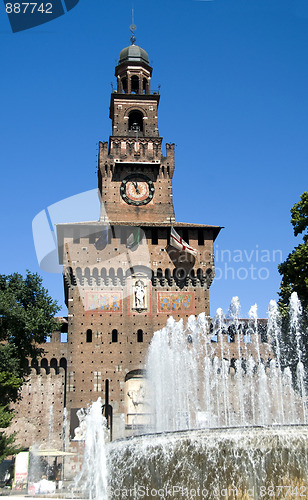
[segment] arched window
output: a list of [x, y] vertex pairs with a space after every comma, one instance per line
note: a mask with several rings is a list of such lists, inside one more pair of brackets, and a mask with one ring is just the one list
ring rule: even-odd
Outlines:
[[117, 277], [121, 280], [123, 280], [124, 275], [123, 274], [123, 270], [122, 268], [118, 268], [117, 271]]
[[171, 279], [171, 271], [168, 267], [166, 270], [165, 268], [165, 275], [166, 279], [169, 279], [167, 280]]
[[184, 280], [185, 279], [187, 274], [185, 269], [183, 268], [176, 268], [176, 272], [175, 274], [176, 278], [180, 280]]
[[46, 371], [47, 373], [48, 367], [48, 360], [45, 358], [44, 357], [41, 361], [41, 368], [44, 368]]
[[131, 78], [131, 93], [139, 93], [139, 79], [137, 75], [133, 75]]
[[137, 332], [137, 342], [143, 342], [143, 332], [140, 328]]
[[91, 343], [92, 341], [92, 330], [90, 329], [88, 329], [86, 333], [86, 341], [87, 343]]
[[113, 342], [118, 342], [118, 332], [115, 328], [113, 331], [112, 329], [112, 342], [115, 343]]
[[60, 361], [60, 366], [62, 369], [63, 367], [65, 371], [67, 368], [67, 362], [66, 358], [61, 358]]
[[197, 276], [199, 280], [202, 280], [203, 278], [203, 272], [201, 268], [197, 269]]
[[138, 131], [142, 132], [143, 130], [143, 114], [139, 111], [132, 111], [129, 115], [129, 121], [128, 119], [129, 129], [131, 131]]
[[123, 93], [127, 93], [127, 78], [125, 77], [123, 77], [121, 81], [122, 83], [122, 85]]
[[56, 372], [57, 374], [58, 370], [58, 363], [56, 358], [52, 358], [50, 362], [50, 368], [54, 369]]
[[148, 83], [146, 78], [143, 78], [143, 93], [146, 94], [148, 93]]
[[195, 278], [195, 273], [194, 269], [191, 269], [189, 273], [189, 274], [192, 279]]

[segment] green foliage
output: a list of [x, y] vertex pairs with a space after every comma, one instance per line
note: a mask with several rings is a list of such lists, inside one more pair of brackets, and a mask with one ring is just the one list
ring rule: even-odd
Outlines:
[[3, 432], [0, 432], [0, 463], [8, 456], [15, 454], [23, 450], [19, 447], [14, 444], [16, 436], [15, 434], [10, 434], [12, 435], [8, 436]]
[[[283, 276], [280, 286], [278, 305], [282, 316], [282, 344], [281, 353], [283, 366], [288, 366], [291, 370], [295, 387], [297, 378], [296, 372], [299, 359], [299, 347], [301, 352], [301, 359], [308, 371], [308, 236], [307, 232], [308, 226], [308, 192], [304, 192], [301, 197], [300, 201], [293, 206], [291, 210], [291, 220], [295, 237], [302, 234], [303, 240], [289, 255], [285, 261], [278, 266], [279, 273]], [[301, 338], [297, 338], [292, 330], [292, 326], [289, 315], [289, 303], [292, 292], [297, 292], [298, 297], [302, 304], [303, 312], [299, 328]]]
[[[14, 414], [9, 406], [19, 398], [19, 390], [25, 380], [28, 373], [28, 358], [36, 359], [44, 350], [37, 345], [44, 343], [48, 335], [57, 329], [57, 324], [54, 318], [59, 309], [57, 303], [52, 300], [42, 285], [42, 279], [36, 274], [28, 271], [25, 278], [17, 273], [8, 276], [0, 275], [0, 427], [4, 428], [9, 426]], [[0, 433], [0, 460], [17, 450], [14, 444], [14, 436], [7, 437], [5, 433]]]
[[[301, 201], [297, 203], [292, 207], [291, 212], [292, 215], [291, 222], [294, 228], [294, 235], [296, 236], [304, 232], [308, 227], [308, 192], [304, 192], [301, 196]], [[308, 234], [303, 235], [304, 242], [308, 242]]]
[[42, 352], [36, 345], [45, 342], [47, 335], [56, 329], [56, 322], [53, 318], [59, 309], [56, 302], [49, 297], [48, 292], [42, 287], [42, 280], [37, 274], [33, 274], [28, 271], [25, 279], [18, 272], [8, 276], [0, 275], [0, 341], [4, 341], [13, 347], [14, 353], [12, 357], [18, 365], [19, 376], [24, 376], [26, 372], [26, 363], [27, 357], [35, 358]]
[[0, 427], [2, 428], [8, 426], [12, 417], [12, 415], [8, 409], [9, 402], [14, 401], [18, 398], [18, 392], [20, 387], [23, 383], [23, 379], [16, 376], [15, 374], [8, 371], [0, 371]]
[[285, 318], [287, 315], [289, 300], [292, 292], [296, 291], [305, 311], [308, 312], [308, 236], [307, 232], [308, 228], [308, 192], [304, 192], [301, 197], [301, 200], [292, 207], [291, 212], [291, 221], [293, 228], [295, 237], [303, 233], [303, 243], [300, 244], [290, 253], [285, 262], [281, 263], [278, 267], [279, 272], [282, 276], [279, 295], [280, 297], [278, 304], [281, 312]]

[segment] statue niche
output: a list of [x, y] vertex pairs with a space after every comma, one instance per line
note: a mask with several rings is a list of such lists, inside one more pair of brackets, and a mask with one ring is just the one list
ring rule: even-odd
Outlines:
[[138, 277], [134, 279], [133, 288], [133, 305], [132, 309], [138, 312], [141, 312], [147, 310], [147, 286], [144, 280], [143, 280]]

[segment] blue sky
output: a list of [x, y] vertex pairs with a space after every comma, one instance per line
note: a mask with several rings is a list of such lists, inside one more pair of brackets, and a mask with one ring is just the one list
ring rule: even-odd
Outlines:
[[[251, 305], [258, 302], [260, 316], [265, 316], [269, 300], [277, 297], [280, 279], [277, 268], [281, 255], [283, 260], [300, 240], [293, 237], [290, 221], [290, 209], [307, 187], [308, 131], [308, 3], [304, 0], [278, 0], [148, 1], [134, 0], [137, 44], [146, 49], [154, 69], [151, 89], [160, 85], [159, 131], [164, 140], [176, 143], [176, 168], [174, 178], [174, 201], [177, 221], [211, 224], [224, 226], [216, 242], [217, 279], [211, 287], [211, 315], [220, 307], [226, 310], [233, 295], [238, 295], [242, 304], [242, 315], [246, 316]], [[1, 189], [0, 197], [2, 220], [1, 273], [38, 271], [51, 295], [63, 304], [62, 276], [41, 271], [36, 260], [31, 227], [33, 218], [43, 209], [65, 198], [96, 187], [97, 142], [107, 140], [112, 130], [109, 118], [110, 82], [114, 82], [114, 68], [121, 49], [129, 44], [132, 3], [127, 1], [80, 0], [79, 4], [67, 14], [40, 27], [13, 34], [2, 5], [0, 15], [1, 99]]]

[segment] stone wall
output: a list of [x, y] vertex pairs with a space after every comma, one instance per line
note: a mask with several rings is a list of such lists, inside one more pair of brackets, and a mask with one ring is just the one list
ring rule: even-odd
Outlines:
[[32, 369], [28, 380], [23, 386], [20, 394], [21, 398], [15, 405], [15, 414], [12, 424], [9, 428], [9, 433], [17, 432], [17, 443], [26, 448], [35, 445], [44, 449], [62, 449], [62, 432], [64, 403], [65, 381], [65, 372], [64, 368], [59, 368], [57, 374], [55, 369], [51, 368], [47, 370], [40, 368], [39, 371]]

